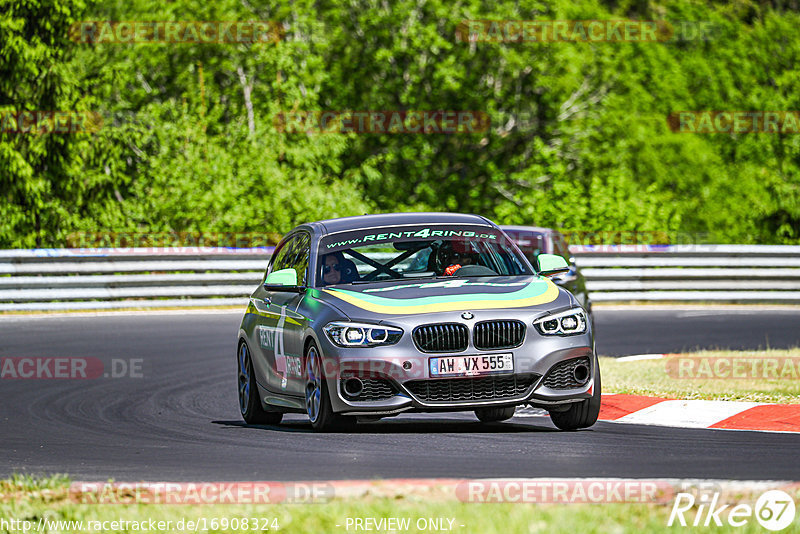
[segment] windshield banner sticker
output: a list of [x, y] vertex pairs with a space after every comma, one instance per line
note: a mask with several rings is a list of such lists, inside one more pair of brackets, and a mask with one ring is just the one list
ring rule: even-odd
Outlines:
[[489, 228], [479, 226], [469, 230], [464, 229], [462, 225], [458, 231], [445, 227], [411, 227], [407, 229], [398, 228], [390, 231], [383, 231], [377, 232], [373, 229], [349, 232], [341, 236], [333, 235], [324, 239], [321, 248], [326, 251], [330, 251], [348, 248], [368, 244], [375, 244], [384, 242], [403, 241], [422, 241], [449, 238], [462, 238], [462, 240], [492, 241], [496, 242], [504, 238]]

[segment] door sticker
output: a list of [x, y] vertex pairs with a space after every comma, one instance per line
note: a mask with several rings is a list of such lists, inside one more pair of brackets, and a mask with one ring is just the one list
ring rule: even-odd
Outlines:
[[274, 352], [275, 368], [276, 373], [282, 376], [281, 387], [285, 389], [287, 385], [287, 380], [288, 376], [301, 377], [301, 367], [300, 358], [296, 356], [287, 356], [285, 349], [284, 333], [286, 320], [286, 306], [281, 306], [281, 313], [276, 327], [260, 325], [257, 328], [260, 346], [264, 349]]

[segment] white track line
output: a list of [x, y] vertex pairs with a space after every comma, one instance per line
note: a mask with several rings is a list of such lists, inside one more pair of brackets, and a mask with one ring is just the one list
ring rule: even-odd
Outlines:
[[621, 362], [648, 360], [660, 359], [664, 357], [664, 354], [640, 354], [638, 355], [633, 355], [616, 358], [616, 361]]

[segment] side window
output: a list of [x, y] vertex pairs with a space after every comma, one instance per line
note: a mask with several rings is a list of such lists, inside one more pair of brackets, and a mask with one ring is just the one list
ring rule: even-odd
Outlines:
[[310, 246], [310, 239], [308, 234], [302, 233], [295, 239], [291, 257], [287, 259], [287, 267], [293, 267], [297, 272], [298, 285], [304, 286], [307, 285], [307, 277], [309, 260]]
[[274, 255], [271, 267], [268, 271], [269, 273], [289, 267], [291, 265], [288, 261], [297, 239], [296, 236], [280, 244]]
[[297, 272], [298, 285], [307, 285], [307, 273], [309, 260], [310, 244], [310, 238], [308, 234], [301, 233], [294, 236], [280, 245], [273, 257], [272, 266], [268, 272], [272, 272], [293, 267]]

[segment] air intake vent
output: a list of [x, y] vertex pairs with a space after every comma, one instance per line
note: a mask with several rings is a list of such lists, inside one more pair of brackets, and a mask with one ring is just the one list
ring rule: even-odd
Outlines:
[[539, 375], [532, 374], [530, 375], [518, 375], [499, 377], [488, 377], [426, 380], [410, 381], [404, 384], [413, 395], [424, 402], [450, 402], [484, 400], [498, 400], [519, 398], [525, 395], [531, 387], [538, 380]]
[[517, 347], [521, 345], [524, 339], [526, 327], [523, 322], [516, 320], [495, 320], [476, 323], [474, 331], [473, 342], [476, 348], [482, 350], [503, 349]]
[[349, 401], [380, 401], [389, 399], [397, 394], [397, 390], [388, 379], [377, 378], [361, 378], [362, 389], [358, 395], [349, 394], [346, 390], [344, 386], [345, 381], [350, 377], [347, 375], [342, 375], [340, 382], [340, 390], [343, 397]]
[[438, 324], [426, 325], [418, 327], [413, 331], [413, 339], [416, 346], [420, 351], [432, 353], [451, 352], [458, 352], [466, 350], [468, 343], [468, 329], [465, 325], [457, 323], [448, 323], [444, 324]]
[[[561, 362], [553, 366], [547, 374], [543, 382], [544, 386], [553, 389], [571, 389], [583, 386], [588, 380], [579, 381], [575, 377], [575, 368], [579, 366], [585, 366], [587, 370], [591, 370], [589, 357], [581, 357]], [[592, 375], [587, 374], [587, 377]]]

